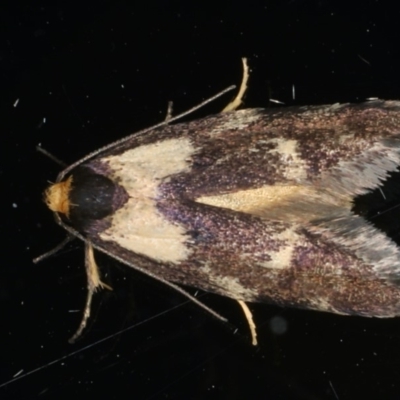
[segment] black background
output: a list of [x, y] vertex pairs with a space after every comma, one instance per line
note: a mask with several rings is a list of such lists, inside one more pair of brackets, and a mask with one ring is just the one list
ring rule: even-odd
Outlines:
[[[369, 97], [400, 99], [400, 41], [398, 4], [393, 1], [344, 1], [280, 0], [257, 2], [231, 2], [149, 1], [142, 3], [100, 0], [95, 3], [67, 1], [4, 2], [0, 6], [0, 129], [0, 170], [2, 199], [0, 289], [0, 398], [91, 398], [95, 395], [110, 399], [400, 399], [400, 320], [379, 320], [348, 317], [262, 305], [251, 306], [258, 326], [260, 346], [251, 347], [247, 325], [236, 302], [200, 292], [201, 300], [231, 320], [229, 325], [219, 322], [175, 292], [100, 254], [97, 259], [107, 281], [115, 291], [97, 294], [90, 325], [79, 342], [71, 346], [67, 341], [78, 325], [85, 296], [85, 278], [82, 243], [75, 241], [53, 258], [34, 266], [31, 259], [55, 246], [64, 236], [40, 198], [44, 189], [61, 168], [35, 150], [38, 143], [68, 164], [98, 147], [164, 119], [168, 99], [174, 101], [175, 113], [185, 110], [231, 84], [241, 82], [241, 57], [248, 57], [252, 72], [245, 107], [277, 107], [270, 98], [292, 105], [361, 101]], [[219, 111], [230, 98], [228, 94], [191, 118]], [[400, 231], [397, 214], [386, 214], [393, 237]], [[286, 324], [286, 332], [274, 334], [270, 323], [278, 318]]]

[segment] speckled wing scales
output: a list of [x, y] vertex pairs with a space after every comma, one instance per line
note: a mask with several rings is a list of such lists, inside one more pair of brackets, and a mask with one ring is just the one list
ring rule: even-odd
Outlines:
[[400, 265], [399, 250], [390, 239], [351, 211], [354, 197], [377, 187], [400, 163], [399, 143], [400, 133], [399, 102], [374, 101], [358, 105], [340, 105], [267, 110], [253, 109], [223, 113], [191, 122], [162, 127], [131, 138], [83, 165], [95, 174], [105, 176], [117, 186], [108, 217], [85, 224], [84, 231], [95, 246], [133, 267], [147, 271], [166, 280], [192, 286], [243, 301], [268, 301], [276, 303], [339, 313], [386, 317], [400, 314], [400, 289], [396, 282]]

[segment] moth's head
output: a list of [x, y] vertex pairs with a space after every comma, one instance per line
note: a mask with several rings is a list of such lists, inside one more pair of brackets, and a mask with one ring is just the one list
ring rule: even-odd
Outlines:
[[71, 204], [69, 199], [72, 184], [73, 176], [71, 175], [66, 180], [51, 185], [45, 190], [44, 195], [44, 201], [51, 211], [59, 213], [69, 217], [70, 208]]
[[50, 210], [58, 214], [65, 223], [74, 227], [79, 230], [83, 230], [95, 220], [100, 220], [114, 213], [116, 209], [120, 208], [127, 200], [126, 192], [120, 186], [107, 176], [97, 173], [90, 168], [81, 166], [74, 169], [63, 181], [53, 184], [46, 189], [44, 195], [44, 200]]

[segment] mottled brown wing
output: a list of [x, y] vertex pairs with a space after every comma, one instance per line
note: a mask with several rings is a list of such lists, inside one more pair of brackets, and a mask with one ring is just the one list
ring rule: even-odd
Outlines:
[[384, 235], [350, 211], [354, 197], [378, 186], [400, 163], [400, 130], [399, 103], [378, 101], [355, 105], [286, 108], [279, 110], [245, 110], [220, 114], [188, 123], [166, 126], [132, 138], [87, 164], [90, 169], [113, 180], [125, 191], [127, 200], [109, 217], [90, 225], [86, 232], [96, 245], [132, 267], [148, 271], [167, 280], [189, 285], [238, 299], [249, 301], [271, 301], [277, 303], [340, 313], [386, 317], [400, 314], [400, 291], [396, 282], [400, 264], [399, 249]]

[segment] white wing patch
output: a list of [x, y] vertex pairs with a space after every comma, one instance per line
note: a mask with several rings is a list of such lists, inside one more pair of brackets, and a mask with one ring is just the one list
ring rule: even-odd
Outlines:
[[297, 149], [298, 145], [298, 141], [290, 139], [277, 138], [267, 141], [276, 143], [277, 147], [270, 151], [274, 153], [278, 153], [281, 159], [281, 165], [284, 166], [284, 171], [285, 178], [289, 181], [298, 182], [302, 182], [307, 179], [307, 175], [306, 162], [302, 158]]
[[122, 154], [105, 158], [101, 161], [108, 163], [109, 167], [114, 171], [113, 178], [123, 186], [130, 197], [127, 203], [113, 215], [111, 227], [100, 234], [101, 239], [114, 241], [123, 247], [136, 253], [142, 254], [158, 261], [177, 263], [186, 259], [190, 255], [185, 243], [188, 238], [183, 227], [170, 223], [157, 211], [155, 199], [158, 197], [158, 185], [172, 175], [188, 171], [190, 167], [189, 160], [196, 150], [188, 139], [170, 139], [155, 143], [141, 146], [128, 150]]

